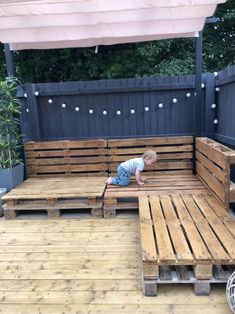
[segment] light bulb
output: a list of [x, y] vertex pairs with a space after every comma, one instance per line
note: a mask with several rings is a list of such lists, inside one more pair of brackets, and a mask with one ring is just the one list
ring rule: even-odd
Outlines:
[[145, 112], [148, 112], [149, 111], [149, 107], [147, 106], [144, 108]]
[[173, 98], [173, 103], [177, 103], [177, 99], [175, 98]]
[[204, 88], [205, 86], [205, 84], [203, 82], [201, 85], [201, 88]]
[[117, 115], [121, 115], [121, 111], [119, 109], [117, 112]]
[[37, 91], [35, 91], [34, 95], [37, 96], [39, 95], [39, 92]]
[[79, 112], [78, 111], [80, 110], [78, 106], [75, 108], [75, 111]]
[[218, 119], [214, 119], [213, 123], [216, 124], [218, 124]]
[[186, 97], [188, 97], [188, 98], [192, 95], [189, 93], [190, 92], [186, 93]]
[[93, 109], [90, 109], [89, 112], [89, 114], [93, 114]]
[[134, 108], [133, 110], [132, 108], [130, 112], [132, 113], [130, 114], [132, 114], [136, 113], [135, 112]]
[[62, 108], [66, 108], [66, 104], [64, 102], [61, 106]]
[[158, 107], [161, 108], [163, 107], [163, 104], [161, 103], [159, 103]]
[[216, 107], [216, 104], [212, 104], [211, 107], [213, 109], [217, 108]]
[[52, 99], [48, 99], [48, 103], [52, 103], [54, 101]]
[[24, 97], [27, 98], [27, 93], [24, 93]]
[[215, 90], [217, 92], [221, 91], [220, 90], [220, 87], [216, 87]]
[[107, 115], [107, 111], [105, 110], [103, 110], [103, 115]]

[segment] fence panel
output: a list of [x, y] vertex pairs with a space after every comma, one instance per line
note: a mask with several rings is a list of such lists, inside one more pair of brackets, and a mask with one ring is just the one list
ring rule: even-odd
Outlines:
[[[32, 140], [46, 140], [105, 137], [105, 138], [164, 135], [193, 135], [195, 123], [200, 124], [202, 134], [204, 134], [204, 115], [198, 122], [194, 121], [195, 91], [194, 75], [173, 77], [157, 77], [115, 80], [106, 80], [83, 82], [32, 84], [25, 85], [25, 91], [18, 92], [22, 100], [22, 125], [25, 141]], [[26, 91], [28, 97], [23, 97]], [[204, 102], [200, 105], [204, 107]]]
[[216, 99], [217, 107], [218, 125], [215, 134], [215, 138], [220, 141], [226, 144], [235, 146], [235, 65], [223, 70], [219, 72], [215, 82], [217, 91], [215, 95]]

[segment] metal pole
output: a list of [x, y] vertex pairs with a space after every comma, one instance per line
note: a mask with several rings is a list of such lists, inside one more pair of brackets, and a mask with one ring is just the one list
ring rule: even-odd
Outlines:
[[201, 30], [198, 34], [198, 38], [197, 36], [195, 42], [196, 46], [195, 65], [195, 85], [196, 97], [195, 101], [194, 120], [194, 128], [195, 136], [200, 136], [202, 131], [202, 106], [203, 102], [202, 95], [202, 90], [201, 86], [202, 82], [202, 33]]
[[4, 44], [4, 50], [6, 63], [7, 69], [7, 76], [15, 76], [15, 67], [13, 53], [10, 49], [10, 48], [9, 44]]
[[196, 35], [198, 35], [195, 40], [195, 89], [196, 95], [194, 103], [193, 111], [194, 137], [193, 161], [193, 173], [196, 174], [196, 146], [195, 139], [196, 137], [201, 135], [202, 129], [202, 119], [201, 115], [202, 99], [202, 92], [201, 88], [202, 80], [202, 33], [201, 31]]

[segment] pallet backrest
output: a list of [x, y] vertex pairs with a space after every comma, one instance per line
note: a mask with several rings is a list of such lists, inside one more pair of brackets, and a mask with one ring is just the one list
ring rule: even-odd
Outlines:
[[193, 155], [193, 136], [178, 136], [174, 137], [164, 137], [142, 138], [118, 139], [108, 140], [109, 171], [111, 175], [116, 174], [117, 166], [122, 162], [132, 158], [139, 157], [143, 154], [146, 149], [151, 149], [157, 152], [158, 156], [157, 162], [153, 165], [145, 168], [145, 172], [149, 174], [181, 174], [192, 173], [193, 165], [192, 161]]
[[230, 198], [230, 164], [232, 160], [230, 149], [214, 141], [207, 138], [196, 138], [196, 171], [197, 175], [206, 186], [213, 192], [226, 208], [230, 207], [229, 206]]
[[25, 157], [26, 161], [26, 169], [27, 177], [48, 176], [71, 176], [75, 175], [84, 176], [107, 176], [108, 172], [107, 141], [102, 139], [95, 139], [93, 140], [63, 140], [43, 142], [28, 142], [24, 144]]

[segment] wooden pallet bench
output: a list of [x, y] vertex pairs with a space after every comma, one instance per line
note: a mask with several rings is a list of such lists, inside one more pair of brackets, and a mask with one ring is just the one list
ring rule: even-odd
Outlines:
[[31, 141], [24, 144], [27, 180], [18, 187], [6, 195], [5, 199], [5, 215], [6, 219], [12, 219], [22, 212], [27, 211], [27, 212], [34, 211], [35, 212], [46, 211], [49, 217], [53, 218], [57, 217], [61, 217], [61, 213], [81, 211], [89, 211], [92, 216], [99, 217], [103, 217], [103, 196], [105, 187], [105, 183], [108, 173], [107, 141], [102, 139], [94, 139], [90, 140], [64, 140], [40, 142]]
[[28, 179], [19, 186], [7, 194], [3, 199], [7, 203], [4, 205], [5, 219], [14, 219], [20, 213], [24, 211], [33, 211], [35, 212], [46, 211], [49, 218], [55, 218], [60, 217], [62, 212], [66, 213], [70, 210], [79, 211], [89, 210], [92, 217], [103, 217], [103, 197], [106, 177], [81, 177], [49, 178], [34, 178]]
[[154, 149], [158, 154], [158, 160], [155, 165], [146, 169], [143, 174], [150, 181], [143, 186], [138, 186], [133, 178], [127, 187], [120, 187], [111, 185], [107, 187], [104, 197], [104, 217], [115, 217], [118, 210], [128, 210], [134, 208], [138, 208], [137, 200], [139, 196], [153, 195], [156, 191], [160, 194], [176, 194], [182, 191], [185, 193], [203, 193], [209, 191], [215, 195], [227, 209], [230, 203], [235, 201], [235, 184], [230, 181], [230, 172], [231, 164], [235, 163], [235, 152], [227, 147], [221, 144], [207, 138], [196, 138], [195, 151], [195, 155], [196, 175], [193, 174], [193, 138], [190, 136], [182, 136], [180, 137], [145, 138], [114, 140], [108, 140], [108, 148], [109, 172], [112, 176], [116, 176], [116, 169], [119, 163], [128, 159], [140, 156], [147, 149]]
[[[190, 277], [187, 269], [188, 283], [193, 282], [195, 294], [209, 294], [211, 282], [220, 282], [224, 280], [223, 267], [234, 269], [235, 261], [235, 222], [228, 213], [229, 203], [233, 201], [230, 177], [230, 167], [235, 161], [234, 151], [214, 141], [204, 138], [196, 138], [195, 154], [196, 160], [196, 178], [201, 182], [204, 188], [204, 193], [200, 193], [197, 187], [189, 193], [183, 188], [176, 193], [169, 188], [163, 193], [158, 188], [154, 195], [139, 197], [139, 209], [142, 251], [143, 289], [145, 295], [156, 295], [158, 283], [165, 283], [166, 278], [162, 274], [169, 277], [172, 271], [176, 271], [176, 267], [180, 267], [177, 272], [185, 271], [188, 266], [193, 272], [194, 280]], [[185, 281], [178, 280], [178, 284]]]
[[[193, 165], [192, 161], [193, 157], [193, 136], [176, 136], [174, 137], [137, 138], [127, 139], [108, 140], [108, 156], [109, 172], [112, 177], [116, 175], [117, 166], [122, 162], [131, 158], [139, 157], [148, 149], [152, 149], [156, 151], [158, 155], [158, 160], [153, 166], [145, 168], [143, 175], [149, 177], [149, 183], [147, 183], [141, 187], [136, 184], [134, 178], [128, 187], [108, 186], [105, 192], [104, 201], [104, 217], [116, 217], [116, 210], [122, 209], [138, 208], [137, 199], [138, 201], [138, 196], [150, 194], [157, 190], [165, 190], [169, 188], [174, 190], [178, 190], [185, 187], [184, 179], [188, 181], [187, 187], [195, 189], [195, 186], [201, 186], [203, 185], [192, 177], [192, 173]], [[176, 183], [171, 182], [171, 175], [181, 175], [183, 176], [173, 180]]]
[[[225, 282], [227, 276], [222, 276], [224, 264], [233, 267], [229, 270], [234, 269], [235, 263], [235, 222], [227, 211], [216, 198], [211, 193], [205, 194], [183, 194], [174, 195], [155, 195], [139, 198], [139, 212], [142, 255], [143, 285], [143, 291], [145, 295], [157, 295], [157, 284], [169, 282], [176, 283], [194, 283], [195, 294], [209, 294], [211, 283], [221, 282]], [[185, 273], [177, 279], [172, 274], [177, 270], [178, 273]]]

